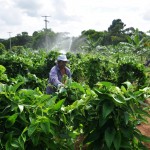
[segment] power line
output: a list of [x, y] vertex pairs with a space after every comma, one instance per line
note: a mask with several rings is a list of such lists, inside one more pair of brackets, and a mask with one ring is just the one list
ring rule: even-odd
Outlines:
[[47, 29], [47, 24], [49, 21], [48, 22], [47, 17], [52, 17], [50, 16], [41, 16], [45, 18], [44, 22], [45, 20], [45, 29]]

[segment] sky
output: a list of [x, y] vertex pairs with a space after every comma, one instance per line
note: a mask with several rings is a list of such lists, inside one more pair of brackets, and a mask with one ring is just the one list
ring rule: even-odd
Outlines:
[[121, 19], [124, 24], [126, 24], [125, 28], [132, 27], [137, 28], [141, 31], [146, 32], [150, 30], [150, 0], [0, 0], [0, 39], [4, 38], [5, 39], [16, 36], [17, 34], [21, 34], [23, 32], [28, 32], [29, 35], [32, 35], [34, 31], [42, 31], [45, 27], [45, 18], [41, 16], [51, 16], [47, 18], [48, 22], [47, 24], [47, 28], [55, 32], [68, 32], [70, 36], [77, 36], [81, 35], [81, 32], [85, 30], [93, 29], [97, 31], [101, 31], [108, 30], [108, 28], [112, 23], [113, 19]]

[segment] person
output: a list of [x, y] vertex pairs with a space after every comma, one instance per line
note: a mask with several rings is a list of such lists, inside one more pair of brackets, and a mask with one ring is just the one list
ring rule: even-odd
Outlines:
[[53, 66], [49, 73], [48, 85], [46, 89], [46, 93], [48, 94], [52, 94], [52, 93], [56, 92], [56, 91], [59, 87], [64, 86], [64, 84], [62, 80], [64, 75], [67, 75], [69, 79], [70, 77], [71, 79], [71, 72], [69, 68], [67, 67], [66, 66], [66, 65], [69, 61], [66, 56], [67, 55], [62, 54], [64, 55], [60, 55], [57, 57], [56, 64], [57, 65]]

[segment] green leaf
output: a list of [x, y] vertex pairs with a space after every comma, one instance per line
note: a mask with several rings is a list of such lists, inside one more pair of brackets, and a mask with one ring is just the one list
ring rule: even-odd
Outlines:
[[99, 137], [101, 133], [100, 133], [99, 129], [95, 129], [94, 131], [90, 132], [86, 138], [85, 137], [84, 143], [89, 143], [97, 140]]
[[82, 92], [85, 93], [85, 91], [82, 85], [76, 82], [72, 82], [70, 86], [72, 88], [78, 89]]
[[18, 139], [19, 144], [21, 149], [24, 150], [25, 149], [24, 146], [24, 141], [25, 143], [23, 136], [20, 136]]
[[66, 118], [64, 114], [62, 114], [61, 117], [63, 121], [64, 125], [65, 124], [67, 123]]
[[148, 112], [143, 109], [137, 107], [137, 109], [135, 109], [135, 113], [138, 113], [139, 115], [142, 114], [144, 116], [150, 117], [150, 116], [149, 112]]
[[13, 86], [12, 91], [15, 92], [16, 92], [17, 89], [23, 84], [24, 84], [24, 82], [21, 82], [17, 83], [17, 84]]
[[57, 143], [56, 144], [54, 139], [54, 141], [52, 140], [48, 140], [44, 137], [43, 136], [42, 141], [44, 144], [45, 145], [47, 145], [47, 149], [52, 150], [58, 150], [59, 148], [57, 147], [59, 147]]
[[[50, 106], [54, 105], [57, 98], [57, 96], [55, 96], [51, 97], [48, 101], [47, 99], [46, 105]], [[48, 94], [48, 96], [49, 96], [49, 95]]]
[[21, 135], [21, 139], [22, 137], [23, 142], [26, 142], [26, 134], [23, 134], [24, 130], [23, 131]]
[[0, 65], [0, 75], [2, 75], [6, 70], [6, 68], [2, 65]]
[[129, 82], [127, 81], [122, 84], [128, 85], [127, 86], [127, 88], [128, 90], [133, 88], [133, 85]]
[[148, 137], [144, 135], [143, 135], [140, 133], [134, 132], [135, 138], [136, 136], [138, 140], [143, 142], [150, 143], [150, 137]]
[[120, 95], [116, 95], [112, 94], [112, 96], [116, 103], [117, 102], [119, 104], [125, 103], [125, 99]]
[[11, 116], [9, 116], [5, 123], [5, 127], [8, 128], [9, 128], [13, 125], [14, 125], [15, 122], [18, 116], [18, 114], [16, 113]]
[[34, 133], [37, 128], [37, 124], [31, 124], [28, 129], [28, 135], [29, 137]]
[[114, 139], [115, 134], [115, 130], [111, 128], [112, 129], [108, 128], [107, 128], [105, 132], [105, 138], [106, 144], [108, 147], [109, 148], [110, 148]]
[[8, 150], [12, 150], [12, 149], [10, 141], [6, 141], [8, 142], [5, 144], [5, 149]]
[[111, 87], [113, 84], [110, 82], [100, 82], [101, 84], [107, 87]]
[[40, 126], [44, 133], [47, 134], [50, 132], [50, 122], [43, 122], [39, 124], [41, 125]]
[[36, 133], [35, 134], [34, 136], [31, 136], [31, 139], [33, 143], [34, 146], [35, 144], [35, 146], [39, 144], [40, 134]]
[[109, 102], [105, 102], [103, 106], [103, 117], [105, 118], [112, 112], [114, 108], [114, 104]]
[[132, 43], [132, 41], [131, 37], [127, 35], [126, 37], [129, 43]]
[[51, 124], [58, 125], [57, 121], [55, 119], [51, 118], [49, 118], [49, 121]]
[[100, 117], [99, 120], [99, 127], [101, 128], [107, 121], [107, 119], [104, 119]]
[[53, 106], [53, 110], [55, 111], [58, 111], [61, 107], [65, 100], [66, 99], [63, 99], [59, 101]]
[[125, 93], [127, 92], [126, 88], [123, 86], [121, 86], [121, 90]]
[[124, 112], [124, 117], [126, 125], [127, 125], [129, 120], [129, 116], [128, 112]]
[[130, 99], [132, 99], [136, 100], [137, 99], [133, 92], [129, 91], [128, 94], [130, 97]]
[[1, 93], [5, 91], [7, 85], [0, 83], [0, 93]]
[[140, 140], [147, 143], [150, 143], [150, 137], [146, 137], [148, 136], [141, 135]]
[[120, 129], [122, 136], [129, 139], [133, 137], [133, 128], [131, 127], [127, 127], [129, 128], [122, 128]]
[[113, 143], [116, 150], [119, 150], [120, 149], [121, 141], [121, 136], [120, 132], [117, 132], [114, 138]]
[[19, 118], [23, 121], [20, 123], [25, 124], [23, 123], [28, 124], [28, 121], [26, 117], [26, 112], [25, 114], [23, 110], [22, 113], [19, 114]]
[[140, 41], [139, 36], [139, 35], [135, 35], [134, 37], [134, 41], [136, 45], [137, 47]]
[[11, 146], [15, 148], [19, 148], [19, 144], [17, 139], [11, 142]]

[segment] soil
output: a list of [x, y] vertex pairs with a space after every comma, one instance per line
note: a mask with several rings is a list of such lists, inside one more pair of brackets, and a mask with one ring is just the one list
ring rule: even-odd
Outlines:
[[[150, 118], [147, 118], [148, 123], [142, 123], [136, 127], [141, 131], [142, 134], [148, 137], [150, 137]], [[145, 146], [150, 150], [150, 143], [144, 143]], [[150, 97], [147, 101], [146, 99], [146, 104], [147, 102], [150, 106]]]

